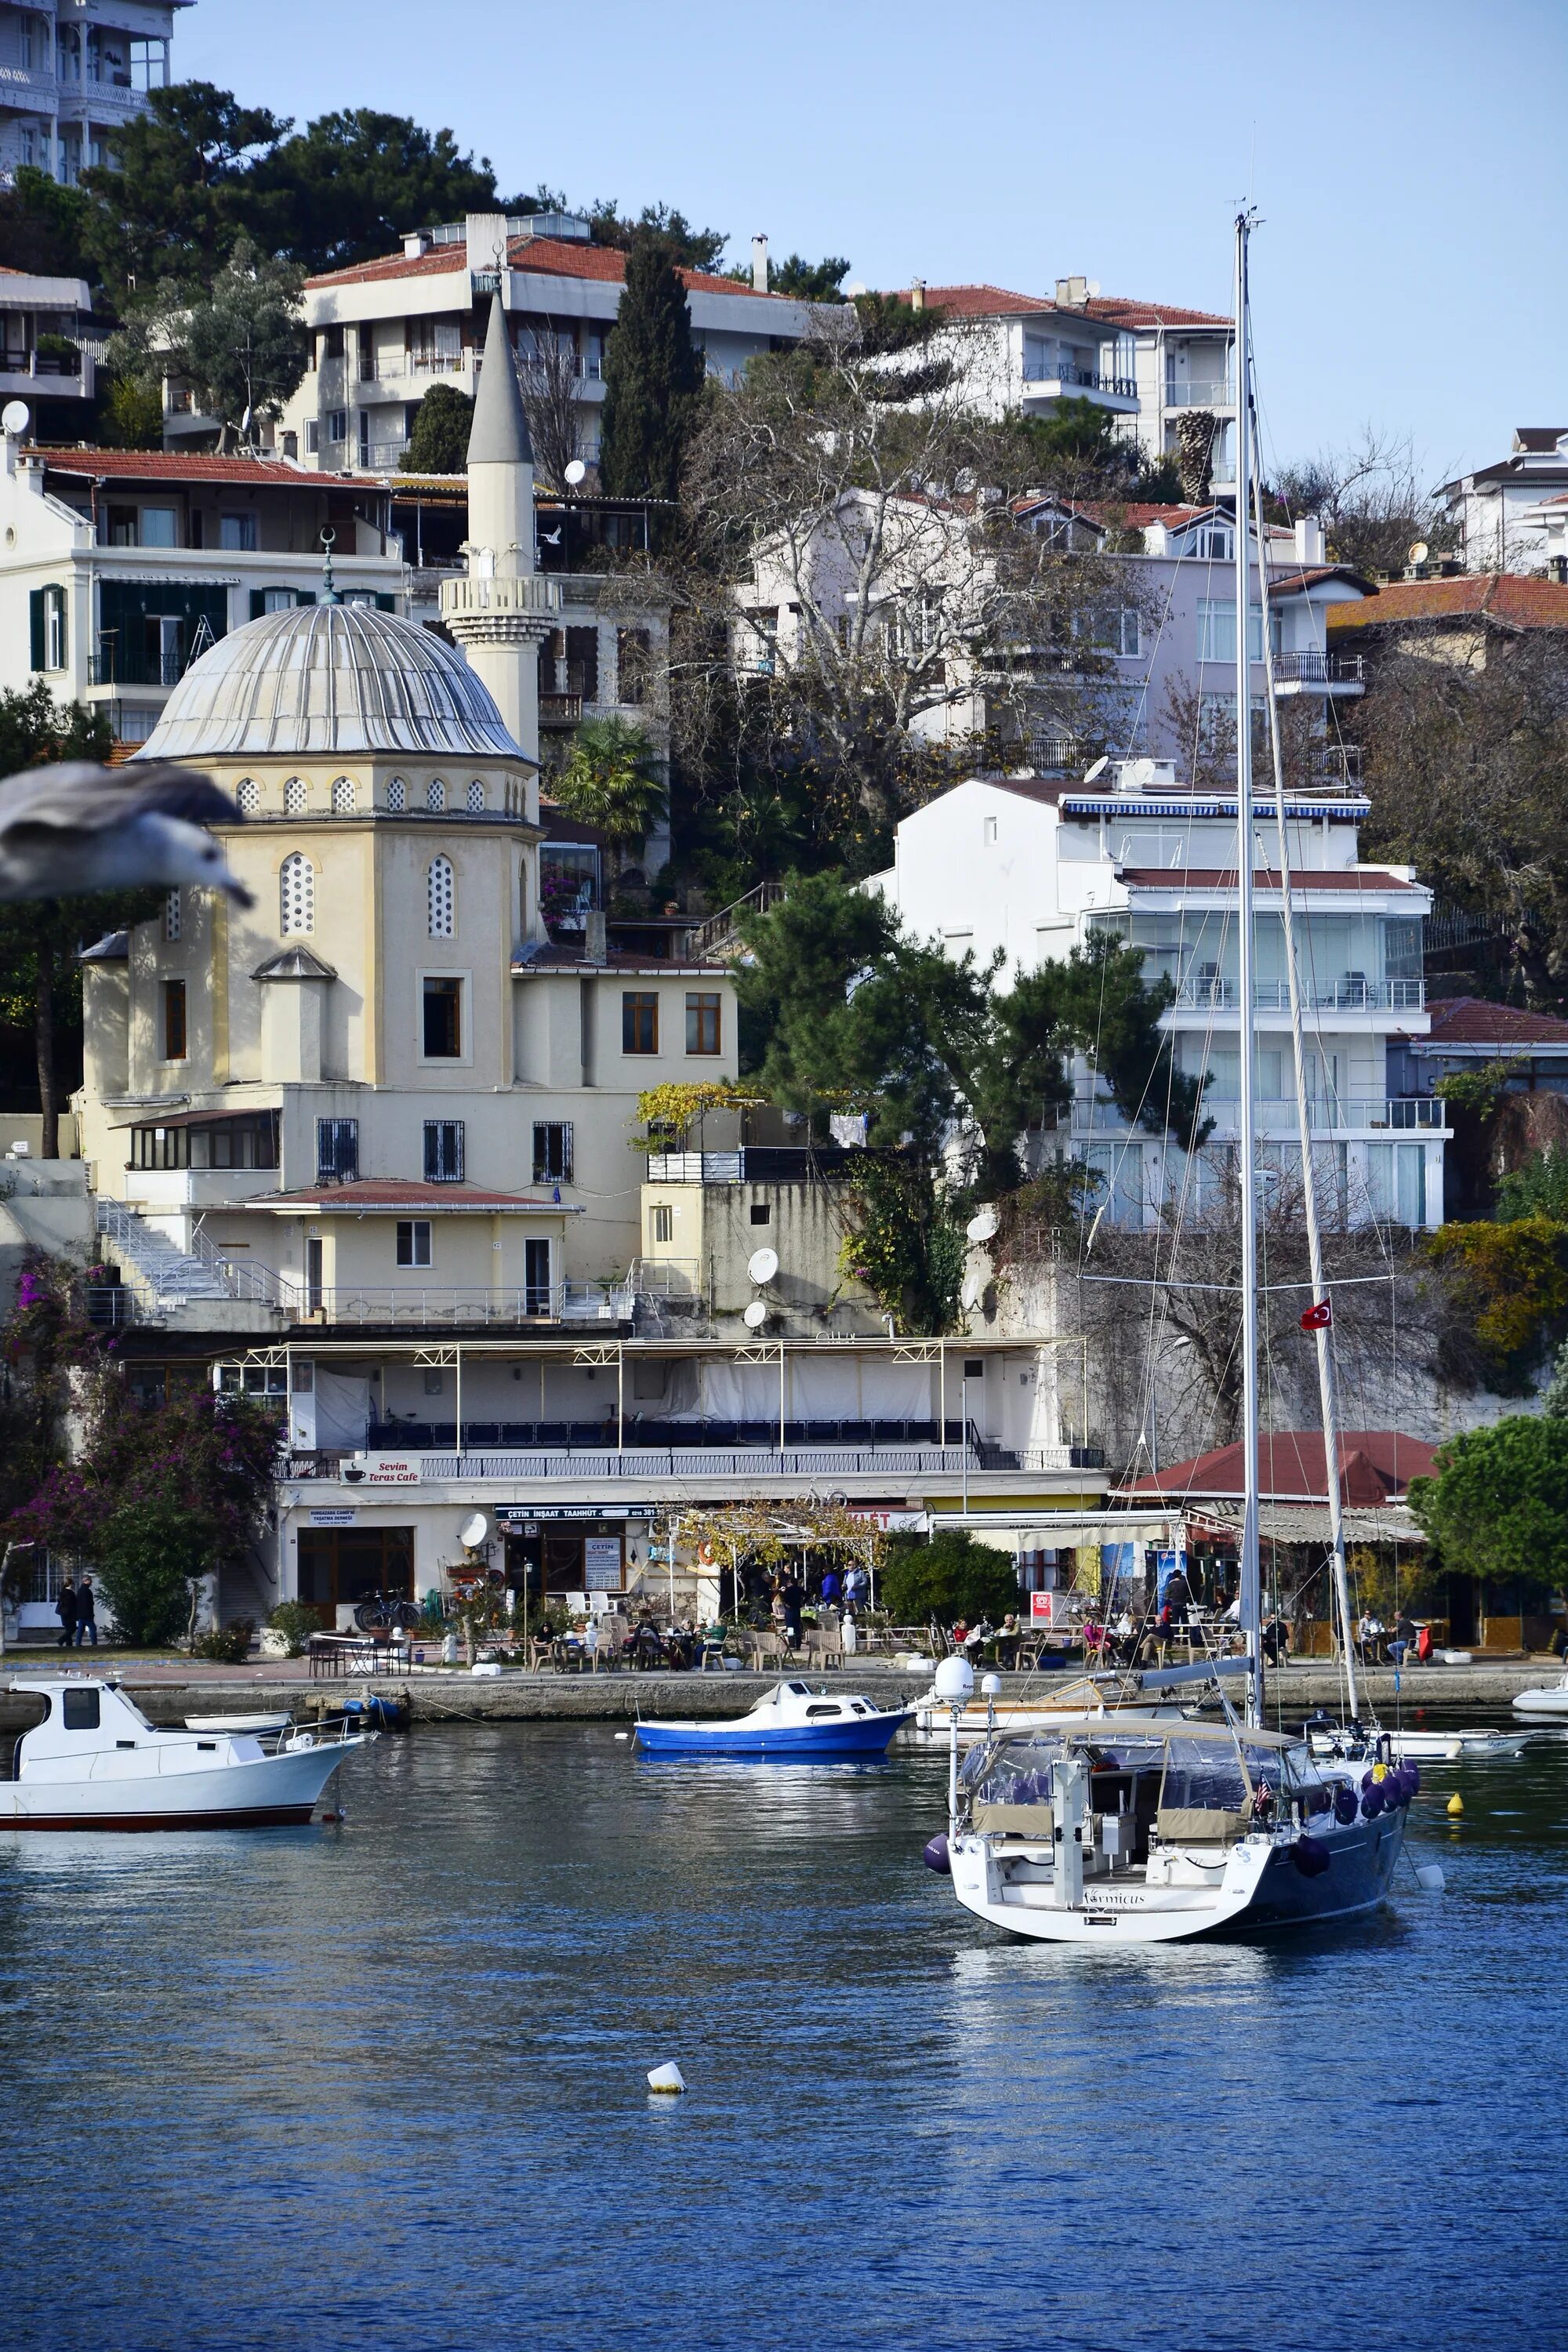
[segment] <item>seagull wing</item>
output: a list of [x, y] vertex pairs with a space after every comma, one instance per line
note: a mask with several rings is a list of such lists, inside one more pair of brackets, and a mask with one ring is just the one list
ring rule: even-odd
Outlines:
[[237, 824], [244, 821], [235, 803], [202, 772], [171, 762], [152, 762], [113, 769], [91, 762], [60, 762], [36, 768], [0, 782], [0, 843], [35, 832], [92, 834], [122, 826], [153, 812], [199, 824]]

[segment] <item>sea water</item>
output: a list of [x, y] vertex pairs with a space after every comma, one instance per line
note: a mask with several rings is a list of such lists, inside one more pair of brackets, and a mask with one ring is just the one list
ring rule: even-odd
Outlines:
[[[963, 1916], [920, 1853], [944, 1811], [945, 1758], [928, 1748], [874, 1767], [650, 1763], [604, 1726], [450, 1727], [377, 1741], [340, 1776], [345, 1826], [212, 1835], [0, 1837], [0, 2082], [5, 2085], [0, 2343], [26, 2347], [1159, 2347], [1159, 2352], [1552, 2347], [1568, 2333], [1563, 2224], [1568, 1747], [1553, 1739], [1518, 1761], [1431, 1770], [1413, 1814], [1412, 1850], [1444, 1865], [1448, 1891], [1426, 1895], [1402, 1865], [1394, 1907], [1371, 1923], [1268, 1945], [1218, 1944], [1112, 1955], [1009, 1942]], [[674, 2059], [688, 2095], [650, 2098], [647, 2070]]]

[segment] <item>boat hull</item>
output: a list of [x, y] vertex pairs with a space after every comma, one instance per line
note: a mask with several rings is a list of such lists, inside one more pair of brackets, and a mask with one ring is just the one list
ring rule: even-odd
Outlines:
[[1047, 1850], [1041, 1847], [1032, 1877], [1027, 1852], [1006, 1853], [987, 1837], [963, 1835], [949, 1846], [954, 1892], [964, 1907], [989, 1924], [1022, 1939], [1108, 1947], [1196, 1940], [1231, 1933], [1265, 1934], [1346, 1921], [1373, 1913], [1385, 1901], [1404, 1840], [1405, 1817], [1403, 1808], [1374, 1819], [1313, 1832], [1331, 1857], [1326, 1870], [1309, 1877], [1297, 1866], [1290, 1835], [1260, 1833], [1241, 1840], [1222, 1856], [1176, 1848], [1168, 1855], [1173, 1879], [1151, 1884], [1118, 1874], [1113, 1882], [1085, 1880], [1081, 1903], [1058, 1909], [1048, 1900]]
[[1516, 1714], [1546, 1721], [1557, 1720], [1568, 1724], [1568, 1684], [1527, 1690], [1515, 1695], [1511, 1708]]
[[872, 1716], [818, 1724], [782, 1725], [768, 1728], [741, 1725], [705, 1725], [699, 1722], [638, 1723], [636, 1733], [637, 1745], [650, 1755], [766, 1759], [772, 1760], [839, 1759], [884, 1754], [895, 1735], [910, 1718], [909, 1710], [889, 1710]]
[[68, 1779], [42, 1773], [0, 1783], [0, 1832], [76, 1830], [134, 1832], [297, 1825], [308, 1822], [325, 1788], [349, 1752], [363, 1742], [356, 1740], [315, 1745], [216, 1768], [151, 1770], [132, 1778]]

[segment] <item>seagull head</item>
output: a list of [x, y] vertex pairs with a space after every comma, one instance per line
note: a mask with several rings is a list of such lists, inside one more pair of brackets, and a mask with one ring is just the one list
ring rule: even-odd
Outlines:
[[242, 908], [255, 905], [254, 896], [227, 867], [221, 842], [201, 826], [158, 812], [147, 812], [133, 819], [126, 830], [134, 844], [127, 862], [137, 867], [136, 880], [172, 887], [183, 884], [222, 892]]

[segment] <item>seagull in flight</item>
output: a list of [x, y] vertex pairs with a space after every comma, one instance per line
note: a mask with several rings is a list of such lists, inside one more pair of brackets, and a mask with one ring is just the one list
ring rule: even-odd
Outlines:
[[18, 901], [140, 887], [188, 885], [222, 891], [242, 908], [254, 904], [253, 896], [228, 869], [221, 845], [204, 827], [214, 822], [238, 824], [242, 814], [231, 799], [201, 772], [170, 762], [145, 762], [114, 769], [78, 761], [41, 766], [0, 781], [0, 901]]

